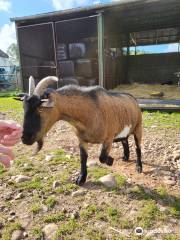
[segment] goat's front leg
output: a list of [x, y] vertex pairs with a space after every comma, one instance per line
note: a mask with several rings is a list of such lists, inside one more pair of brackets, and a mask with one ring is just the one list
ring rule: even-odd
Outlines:
[[79, 176], [76, 181], [76, 184], [80, 186], [81, 185], [82, 185], [86, 182], [87, 174], [87, 160], [88, 156], [87, 152], [86, 148], [87, 150], [87, 145], [84, 143], [80, 143], [79, 145], [80, 151], [81, 167], [81, 172]]
[[109, 153], [110, 151], [112, 146], [112, 142], [107, 142], [103, 143], [100, 156], [99, 159], [101, 163], [105, 163], [109, 166], [112, 166], [113, 164], [114, 159], [110, 156], [109, 157]]

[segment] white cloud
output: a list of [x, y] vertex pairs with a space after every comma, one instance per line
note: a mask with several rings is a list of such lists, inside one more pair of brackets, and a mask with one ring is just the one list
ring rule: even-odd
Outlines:
[[16, 43], [16, 40], [15, 27], [14, 23], [9, 23], [11, 24], [6, 24], [0, 28], [0, 49], [6, 52], [8, 47], [13, 43]]
[[57, 10], [61, 10], [73, 8], [75, 7], [87, 5], [90, 1], [88, 0], [51, 0], [52, 4], [56, 11]]
[[168, 44], [168, 47], [163, 51], [166, 52], [178, 52], [178, 43], [171, 43], [173, 44]]
[[99, 4], [102, 2], [98, 0], [97, 0], [93, 1], [93, 3], [94, 5]]
[[0, 11], [2, 11], [9, 12], [11, 7], [11, 2], [8, 0], [0, 0]]

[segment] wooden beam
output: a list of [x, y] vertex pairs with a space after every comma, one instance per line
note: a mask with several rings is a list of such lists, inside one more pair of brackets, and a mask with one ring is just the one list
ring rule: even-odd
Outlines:
[[105, 87], [105, 71], [104, 54], [104, 19], [103, 12], [99, 12], [97, 19], [98, 27], [98, 56], [99, 72], [99, 85]]

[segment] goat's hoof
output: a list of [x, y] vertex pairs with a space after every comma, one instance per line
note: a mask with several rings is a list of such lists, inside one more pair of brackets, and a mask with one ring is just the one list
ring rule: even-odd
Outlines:
[[106, 163], [106, 159], [102, 158], [104, 159], [100, 158], [99, 159], [100, 163], [105, 164]]
[[125, 156], [123, 156], [122, 161], [127, 162], [129, 159], [129, 157]]
[[86, 176], [82, 175], [81, 175], [77, 178], [76, 183], [78, 186], [82, 186], [86, 181]]
[[108, 166], [112, 166], [113, 164], [114, 159], [112, 157], [108, 156], [106, 162], [106, 163]]
[[142, 173], [142, 166], [136, 166], [136, 170], [138, 173]]

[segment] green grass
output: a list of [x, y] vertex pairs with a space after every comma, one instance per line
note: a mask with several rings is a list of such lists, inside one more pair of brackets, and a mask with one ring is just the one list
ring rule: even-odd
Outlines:
[[57, 202], [56, 198], [52, 197], [48, 197], [44, 202], [46, 206], [50, 209], [52, 209], [57, 203]]
[[15, 97], [19, 92], [19, 90], [15, 90], [11, 91], [1, 91], [0, 94], [0, 98], [7, 97], [5, 98], [10, 97]]
[[163, 186], [159, 186], [156, 191], [160, 198], [163, 199], [167, 198], [168, 196], [168, 194], [166, 188]]
[[171, 215], [175, 217], [180, 219], [180, 199], [175, 199], [173, 203], [171, 204], [170, 211]]
[[5, 167], [1, 164], [0, 165], [0, 175], [5, 172], [6, 172], [6, 171]]
[[92, 204], [88, 206], [87, 207], [87, 208], [81, 211], [80, 215], [82, 219], [83, 218], [85, 220], [87, 220], [92, 217], [97, 213], [98, 213], [99, 210], [97, 206], [93, 204]]
[[31, 205], [30, 209], [33, 214], [38, 214], [39, 213], [41, 209], [41, 205], [39, 203], [35, 203]]
[[156, 201], [151, 200], [147, 200], [143, 202], [142, 201], [142, 206], [139, 211], [137, 215], [137, 222], [138, 226], [142, 226], [141, 227], [146, 229], [150, 227], [158, 220], [163, 220], [163, 213], [160, 212], [155, 202]]
[[119, 218], [121, 214], [119, 212], [116, 208], [110, 207], [107, 208], [107, 213], [109, 217], [113, 220], [117, 220], [117, 218]]
[[33, 179], [33, 180], [17, 184], [17, 187], [23, 190], [23, 189], [27, 189], [31, 190], [35, 189], [38, 190], [43, 189], [43, 185], [40, 178], [38, 177], [36, 178]]
[[135, 185], [137, 186], [134, 186], [131, 190], [131, 192], [136, 198], [141, 199], [146, 199], [144, 200], [148, 199], [152, 199], [153, 197], [154, 196], [150, 193], [146, 193], [143, 187], [141, 186]]
[[43, 238], [43, 233], [41, 227], [37, 227], [33, 229], [32, 229], [31, 233], [33, 237], [33, 239], [38, 240], [42, 240]]
[[126, 178], [125, 177], [118, 174], [114, 174], [117, 184], [117, 188], [116, 186], [117, 189], [124, 187], [126, 184]]
[[44, 217], [43, 221], [46, 223], [56, 223], [60, 221], [62, 221], [66, 218], [65, 217], [64, 213], [55, 213], [57, 214], [52, 214]]
[[2, 238], [0, 239], [5, 240], [11, 240], [11, 236], [13, 232], [13, 231], [22, 229], [21, 223], [20, 225], [18, 222], [14, 222], [16, 223], [9, 223], [6, 225], [5, 226], [5, 227], [2, 232]]
[[169, 234], [162, 239], [164, 240], [180, 240], [180, 237], [177, 236], [172, 234]]
[[156, 126], [156, 129], [171, 129], [180, 130], [180, 113], [170, 113], [172, 114], [167, 113], [163, 113], [159, 112], [160, 111], [150, 113], [150, 112], [145, 111], [144, 113], [143, 111], [143, 125], [146, 127]]
[[100, 167], [94, 167], [90, 169], [89, 172], [89, 176], [93, 178], [93, 180], [98, 181], [100, 177], [104, 177], [103, 176], [108, 174], [109, 172], [110, 171], [106, 168]]
[[22, 102], [14, 100], [12, 97], [8, 97], [8, 98], [6, 97], [2, 98], [1, 96], [0, 101], [0, 112], [3, 113], [8, 114], [8, 117], [12, 118], [14, 120], [19, 122], [22, 121], [23, 115], [23, 106]]
[[86, 238], [84, 239], [93, 240], [104, 240], [106, 239], [105, 235], [102, 230], [93, 228], [91, 228], [87, 230], [86, 233]]
[[65, 239], [63, 237], [67, 235], [71, 235], [78, 226], [77, 222], [74, 220], [68, 220], [70, 221], [61, 224], [57, 231], [56, 235], [53, 240]]

